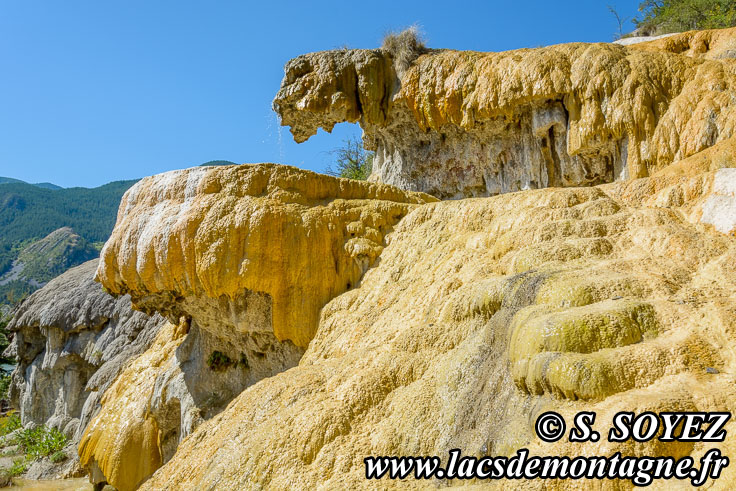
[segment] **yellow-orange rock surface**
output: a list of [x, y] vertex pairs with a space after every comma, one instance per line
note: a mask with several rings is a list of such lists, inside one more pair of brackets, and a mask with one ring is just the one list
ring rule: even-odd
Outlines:
[[[357, 285], [362, 274], [381, 253], [384, 235], [416, 204], [433, 200], [430, 196], [404, 192], [388, 186], [335, 178], [282, 165], [264, 164], [223, 167], [203, 167], [171, 172], [143, 179], [123, 196], [114, 233], [102, 251], [97, 279], [113, 294], [130, 293], [134, 306], [178, 314], [185, 308], [177, 304], [177, 298], [198, 297], [234, 300], [245, 291], [263, 292], [269, 296], [272, 304], [273, 333], [279, 341], [288, 341], [305, 348], [315, 332], [320, 308], [331, 298]], [[247, 334], [249, 327], [246, 322], [236, 322], [236, 328]], [[185, 312], [195, 318], [198, 312]]]
[[104, 474], [104, 480], [123, 490], [134, 489], [164, 463], [160, 446], [161, 434], [156, 420], [150, 416], [149, 405], [157, 375], [173, 363], [176, 349], [182, 341], [184, 333], [181, 327], [168, 323], [161, 329], [149, 350], [134, 360], [105, 393], [101, 401], [102, 410], [87, 427], [80, 442], [80, 461], [82, 465]]
[[[173, 459], [144, 484], [145, 489], [209, 488], [213, 486], [232, 488], [370, 488], [376, 485], [364, 479], [363, 457], [371, 455], [446, 455], [450, 448], [461, 448], [466, 455], [507, 455], [527, 445], [536, 454], [561, 454], [700, 455], [707, 445], [653, 442], [646, 444], [541, 444], [532, 433], [535, 416], [553, 407], [568, 418], [581, 409], [598, 411], [597, 429], [604, 433], [617, 410], [733, 410], [736, 404], [735, 363], [731, 350], [736, 330], [736, 240], [704, 224], [690, 222], [678, 207], [630, 205], [599, 187], [528, 191], [489, 198], [427, 204], [412, 211], [395, 229], [378, 265], [366, 273], [359, 288], [335, 298], [323, 309], [319, 328], [299, 366], [249, 387], [222, 413], [201, 426], [179, 449]], [[732, 469], [719, 482], [733, 482]], [[725, 454], [733, 446], [731, 437], [722, 447]]]
[[296, 365], [316, 330], [321, 307], [335, 296], [358, 285], [362, 275], [377, 259], [393, 226], [416, 205], [436, 200], [430, 196], [403, 191], [384, 185], [335, 178], [281, 165], [265, 164], [222, 167], [201, 167], [154, 176], [140, 181], [123, 196], [115, 231], [102, 252], [97, 277], [112, 294], [130, 293], [135, 308], [167, 315], [173, 324], [180, 325], [175, 343], [168, 328], [152, 348], [126, 368], [102, 399], [102, 410], [90, 423], [79, 445], [81, 462], [89, 471], [95, 483], [107, 482], [122, 490], [134, 489], [174, 454], [179, 443], [201, 423], [224, 409], [231, 399], [253, 383]]

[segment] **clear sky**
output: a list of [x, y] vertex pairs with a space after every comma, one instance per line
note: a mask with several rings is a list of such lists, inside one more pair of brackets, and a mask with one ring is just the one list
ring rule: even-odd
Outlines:
[[118, 0], [64, 1], [2, 0], [0, 8], [0, 175], [32, 182], [48, 181], [63, 186], [96, 186], [113, 180], [130, 179], [219, 159], [237, 162], [280, 162], [322, 172], [330, 161], [329, 150], [338, 146], [347, 135], [361, 133], [357, 125], [339, 124], [331, 135], [321, 131], [305, 143], [296, 145], [286, 127], [280, 129], [271, 105], [288, 59], [303, 53], [342, 47], [371, 48], [379, 46], [384, 33], [416, 23], [421, 27], [430, 47], [495, 51], [576, 41], [594, 42], [611, 41], [618, 25], [606, 6], [611, 4], [625, 17], [635, 17], [639, 0], [577, 1], [430, 2], [426, 1], [287, 2]]

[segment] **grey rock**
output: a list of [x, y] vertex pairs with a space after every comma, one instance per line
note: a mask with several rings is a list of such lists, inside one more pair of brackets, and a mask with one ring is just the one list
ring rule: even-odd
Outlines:
[[67, 457], [63, 462], [56, 463], [52, 462], [48, 457], [38, 460], [32, 463], [24, 475], [25, 478], [36, 480], [63, 479], [83, 477], [86, 471], [79, 464], [76, 453], [76, 443], [70, 443], [62, 450]]
[[[156, 377], [154, 392], [149, 402], [150, 411], [161, 433], [160, 439], [164, 463], [172, 457], [179, 443], [203, 422], [221, 412], [231, 400], [252, 384], [297, 365], [304, 351], [289, 341], [280, 342], [273, 334], [270, 297], [266, 294], [245, 290], [231, 299], [225, 296], [216, 299], [204, 296], [153, 295], [136, 300], [137, 307], [152, 313], [158, 312], [167, 316], [174, 323], [183, 318], [189, 321], [189, 330], [176, 351], [176, 363]], [[230, 361], [225, 366], [217, 368], [212, 366], [211, 357], [216, 353]]]
[[[304, 352], [290, 341], [281, 342], [273, 335], [271, 298], [263, 293], [244, 290], [232, 298], [223, 295], [218, 298], [193, 295], [178, 295], [171, 291], [134, 299], [136, 308], [154, 315], [165, 315], [168, 320], [183, 329], [185, 333], [174, 354], [174, 358], [155, 374], [153, 391], [145, 402], [149, 417], [156, 421], [163, 464], [173, 457], [179, 444], [201, 424], [223, 411], [232, 400], [250, 385], [297, 365]], [[91, 377], [86, 385], [88, 389], [98, 389], [86, 401], [80, 418], [85, 426], [96, 410], [105, 388], [113, 382], [128, 358], [121, 355], [119, 360], [111, 360]], [[107, 480], [94, 458], [85, 464], [92, 483], [102, 486]], [[83, 431], [77, 431], [80, 438]]]
[[[198, 425], [221, 412], [233, 399], [250, 385], [294, 366], [298, 363], [304, 351], [289, 342], [281, 343], [273, 335], [259, 348], [263, 351], [254, 351], [217, 336], [193, 321], [188, 334], [176, 351], [176, 364], [157, 377], [149, 405], [152, 416], [156, 421], [161, 433], [160, 439], [164, 462], [170, 460], [181, 441], [195, 430]], [[216, 369], [211, 364], [211, 356], [215, 351], [232, 361], [228, 366]]]
[[[67, 271], [33, 294], [19, 306], [7, 328], [14, 333], [13, 339], [5, 354], [17, 357], [18, 365], [13, 373], [9, 394], [13, 405], [19, 409], [22, 423], [25, 427], [43, 424], [60, 430], [71, 439], [71, 460], [76, 460], [76, 446], [86, 426], [99, 409], [101, 395], [123, 369], [127, 361], [141, 354], [148, 348], [165, 319], [157, 315], [150, 316], [133, 310], [129, 296], [114, 297], [106, 293], [94, 279], [98, 260], [94, 259]], [[39, 463], [33, 476], [57, 475], [61, 472], [60, 467], [73, 466], [66, 462], [48, 469]]]
[[[163, 296], [138, 299], [136, 307], [149, 313], [134, 310], [129, 296], [112, 297], [94, 279], [98, 260], [93, 260], [66, 272], [29, 297], [17, 310], [8, 327], [15, 335], [5, 354], [18, 357], [18, 365], [12, 376], [10, 396], [14, 406], [19, 408], [23, 425], [29, 427], [42, 424], [59, 429], [70, 438], [70, 444], [65, 451], [70, 458], [56, 465], [47, 458], [36, 462], [29, 468], [26, 477], [40, 479], [76, 476], [80, 471], [76, 447], [87, 426], [99, 411], [103, 394], [132, 360], [142, 354], [152, 343], [161, 326], [168, 320], [179, 322], [184, 318], [189, 321], [189, 330], [176, 352], [175, 363], [156, 377], [154, 392], [147, 403], [152, 417], [157, 420], [164, 462], [172, 457], [179, 443], [201, 423], [221, 412], [235, 396], [254, 383], [296, 365], [304, 352], [292, 343], [277, 341], [271, 329], [271, 301], [267, 295], [247, 291], [235, 299], [190, 297], [168, 298]], [[106, 480], [93, 461], [86, 470], [94, 484], [103, 484]], [[229, 366], [213, 369], [210, 359], [216, 352], [233, 361]], [[236, 336], [237, 326], [246, 326], [250, 336]]]

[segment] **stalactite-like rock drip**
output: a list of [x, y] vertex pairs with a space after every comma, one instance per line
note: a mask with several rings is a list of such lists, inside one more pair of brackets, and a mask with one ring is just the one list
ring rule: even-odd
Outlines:
[[734, 134], [736, 107], [729, 94], [736, 89], [736, 67], [732, 60], [736, 29], [685, 34], [627, 47], [604, 43], [592, 44], [576, 43], [495, 53], [437, 50], [419, 57], [399, 80], [390, 63], [390, 56], [382, 51], [332, 51], [303, 55], [286, 64], [286, 75], [273, 104], [299, 143], [322, 127], [329, 132], [338, 121], [360, 122], [366, 147], [376, 151], [371, 179], [445, 198], [486, 196], [532, 188], [595, 185], [622, 179], [647, 176], [669, 164], [696, 153]]

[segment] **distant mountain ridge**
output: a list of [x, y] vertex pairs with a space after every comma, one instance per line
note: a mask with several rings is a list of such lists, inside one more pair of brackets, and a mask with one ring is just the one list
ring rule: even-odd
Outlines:
[[55, 277], [72, 267], [99, 256], [100, 251], [68, 227], [62, 227], [52, 232], [47, 236], [24, 247], [13, 261], [11, 268], [0, 276], [0, 294], [9, 295], [11, 303], [25, 293], [41, 287]]
[[6, 177], [0, 176], [0, 184], [20, 183], [24, 184], [28, 184], [42, 188], [55, 190], [60, 189], [65, 189], [61, 186], [59, 186], [52, 183], [47, 182], [35, 183], [28, 183], [24, 181], [17, 179]]

